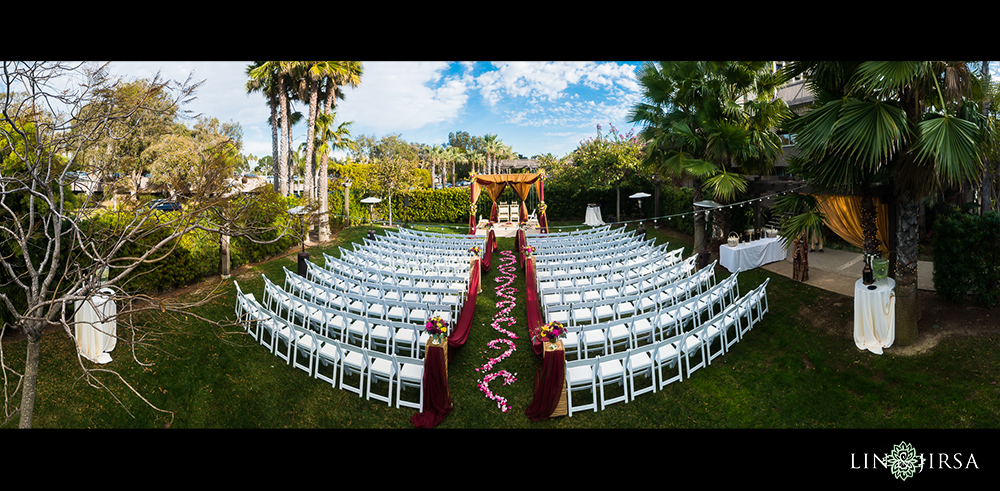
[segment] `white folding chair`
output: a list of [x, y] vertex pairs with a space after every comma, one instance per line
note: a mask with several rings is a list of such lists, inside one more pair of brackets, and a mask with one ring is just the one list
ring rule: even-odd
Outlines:
[[[654, 354], [657, 348], [656, 344], [650, 344], [640, 348], [633, 348], [627, 352], [626, 363], [626, 373], [629, 384], [629, 399], [634, 400], [636, 396], [649, 392], [656, 392], [657, 385], [654, 367]], [[649, 380], [649, 385], [641, 387], [637, 386], [637, 378], [645, 378]]]
[[595, 302], [581, 302], [571, 307], [570, 315], [571, 325], [580, 326], [594, 323], [594, 314]]
[[[386, 353], [372, 350], [364, 350], [364, 357], [367, 364], [369, 376], [367, 378], [366, 389], [367, 399], [374, 399], [385, 402], [388, 405], [392, 406], [392, 396], [395, 391], [395, 386], [397, 382], [397, 365], [394, 357]], [[383, 383], [387, 384], [387, 388], [384, 393], [378, 390], [372, 390], [373, 385], [382, 385]]]
[[[597, 394], [595, 364], [596, 359], [581, 359], [566, 361], [565, 379], [567, 386], [567, 410], [568, 416], [572, 416], [575, 411], [580, 411], [590, 409], [596, 412], [598, 407], [597, 402]], [[591, 394], [589, 403], [574, 404], [573, 393], [582, 393], [587, 391]]]
[[316, 356], [316, 362], [314, 365], [314, 377], [329, 383], [334, 387], [338, 387], [338, 368], [341, 362], [341, 353], [339, 345], [334, 339], [323, 335], [314, 333], [313, 336], [317, 343]]
[[346, 337], [345, 342], [359, 347], [365, 347], [370, 333], [369, 320], [364, 315], [354, 313], [347, 311], [342, 312], [346, 325]]
[[680, 351], [686, 366], [686, 378], [690, 378], [695, 371], [701, 368], [706, 367], [708, 363], [706, 354], [703, 331], [706, 325], [699, 327], [683, 334], [682, 340], [678, 343], [677, 347]]
[[[398, 378], [396, 398], [396, 407], [408, 407], [415, 408], [421, 413], [423, 409], [423, 376], [424, 364], [422, 359], [399, 355], [396, 355], [396, 360], [399, 374]], [[407, 400], [403, 396], [403, 391], [408, 388], [415, 388], [417, 392], [416, 402]]]
[[[684, 377], [683, 372], [683, 365], [681, 357], [681, 352], [678, 347], [680, 343], [684, 342], [685, 334], [678, 334], [669, 338], [661, 340], [654, 345], [654, 367], [659, 389], [661, 390], [670, 383], [682, 381]], [[665, 370], [677, 371], [671, 376], [666, 376]]]
[[604, 329], [605, 325], [601, 324], [589, 324], [591, 325], [580, 326], [578, 330], [580, 355], [583, 358], [592, 358], [605, 354], [607, 349], [606, 342], [606, 335]]
[[626, 320], [629, 326], [629, 331], [631, 338], [630, 345], [633, 349], [645, 344], [653, 344], [655, 341], [655, 335], [656, 329], [653, 321], [658, 314], [658, 312], [654, 310], [634, 316]]
[[297, 334], [297, 339], [295, 343], [295, 349], [292, 354], [291, 361], [292, 366], [303, 370], [311, 376], [313, 376], [318, 354], [319, 343], [314, 332], [312, 331], [296, 328]]
[[[339, 385], [341, 389], [356, 393], [362, 398], [365, 386], [368, 375], [368, 362], [365, 358], [365, 349], [348, 343], [335, 341], [338, 345], [341, 356], [341, 361], [339, 377]], [[356, 375], [359, 377], [356, 385], [352, 383], [349, 378], [345, 383], [345, 376], [352, 378]]]
[[[603, 410], [609, 405], [619, 402], [628, 402], [628, 388], [626, 376], [625, 363], [628, 351], [604, 355], [597, 358], [597, 384], [599, 385], [600, 401], [600, 409]], [[621, 395], [609, 396], [606, 388], [610, 385], [618, 385], [621, 389]]]

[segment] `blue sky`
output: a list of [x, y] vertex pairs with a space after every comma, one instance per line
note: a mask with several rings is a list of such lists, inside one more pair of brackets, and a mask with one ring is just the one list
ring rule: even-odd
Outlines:
[[[597, 135], [596, 126], [613, 124], [625, 133], [632, 126], [627, 123], [629, 109], [641, 98], [634, 74], [641, 62], [470, 62], [408, 61], [404, 62], [363, 62], [364, 72], [360, 87], [346, 90], [346, 98], [338, 104], [337, 122], [352, 121], [351, 135], [367, 134], [379, 137], [395, 133], [407, 141], [431, 145], [446, 143], [450, 132], [465, 131], [476, 137], [492, 133], [525, 157], [548, 153], [561, 157], [574, 150], [581, 140]], [[244, 88], [246, 62], [113, 62], [111, 72], [129, 79], [150, 77], [159, 69], [163, 78], [183, 80], [192, 72], [196, 80], [206, 80], [188, 109], [220, 120], [239, 122], [244, 131], [244, 151], [260, 157], [271, 153], [271, 132], [266, 122], [269, 113], [263, 95], [246, 95]], [[305, 125], [298, 125], [293, 136], [296, 146], [304, 139]], [[297, 106], [304, 114], [309, 109], [304, 106]]]
[[[627, 123], [629, 110], [641, 97], [634, 73], [642, 62], [492, 62], [392, 61], [386, 62], [364, 62], [364, 74], [360, 87], [346, 90], [346, 99], [338, 103], [337, 122], [353, 121], [352, 134], [381, 136], [398, 134], [407, 141], [431, 145], [446, 143], [450, 132], [465, 131], [477, 137], [492, 133], [525, 157], [549, 153], [561, 157], [572, 151], [582, 140], [596, 135], [596, 126], [613, 124], [624, 132], [632, 127]], [[271, 133], [266, 121], [270, 113], [262, 96], [245, 94], [247, 61], [113, 62], [111, 71], [126, 78], [148, 78], [158, 70], [165, 79], [184, 80], [190, 74], [205, 82], [187, 109], [226, 121], [239, 122], [244, 131], [244, 152], [262, 156], [271, 154]], [[295, 147], [304, 140], [305, 128], [300, 123], [294, 131]], [[992, 63], [993, 77], [1000, 76], [997, 63]]]

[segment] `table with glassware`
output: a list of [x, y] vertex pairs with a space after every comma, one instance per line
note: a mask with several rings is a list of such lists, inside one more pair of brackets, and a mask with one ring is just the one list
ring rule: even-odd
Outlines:
[[882, 354], [882, 349], [890, 347], [894, 342], [895, 300], [894, 290], [895, 284], [893, 278], [879, 278], [871, 285], [865, 285], [863, 279], [858, 279], [855, 284], [854, 317], [854, 337], [857, 347], [862, 350], [867, 350], [873, 353]]
[[728, 244], [721, 245], [719, 252], [719, 264], [733, 273], [753, 269], [772, 262], [786, 260], [787, 251], [778, 237], [768, 237], [749, 241], [740, 241], [734, 248]]

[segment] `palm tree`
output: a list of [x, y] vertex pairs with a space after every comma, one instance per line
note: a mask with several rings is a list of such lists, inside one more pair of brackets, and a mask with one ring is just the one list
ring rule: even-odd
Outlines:
[[287, 194], [287, 182], [284, 183], [285, 189], [281, 186], [286, 177], [286, 173], [283, 165], [284, 159], [279, 158], [279, 126], [278, 109], [279, 99], [276, 67], [265, 61], [256, 61], [246, 67], [246, 74], [249, 79], [246, 85], [247, 94], [258, 92], [264, 94], [270, 109], [270, 117], [269, 121], [272, 131], [272, 161], [273, 167], [272, 171], [274, 188], [277, 193]]
[[[825, 187], [844, 186], [863, 187], [872, 182], [888, 181], [893, 187], [897, 209], [895, 277], [896, 281], [896, 340], [904, 346], [916, 340], [919, 309], [917, 302], [917, 260], [919, 203], [935, 188], [981, 177], [985, 158], [994, 156], [994, 132], [980, 109], [980, 81], [965, 61], [866, 61], [862, 62], [795, 62], [788, 69], [789, 74], [808, 74], [807, 83], [817, 99], [813, 110], [790, 121], [789, 130], [796, 133], [799, 155], [795, 166], [809, 181]], [[867, 223], [875, 219], [872, 215], [862, 217]]]
[[[637, 77], [644, 90], [644, 100], [633, 108], [630, 121], [644, 125], [638, 136], [647, 142], [644, 157], [644, 165], [655, 174], [681, 176], [691, 180], [694, 193], [694, 202], [702, 201], [705, 189], [718, 201], [730, 201], [745, 190], [746, 182], [740, 173], [768, 173], [780, 152], [781, 144], [775, 132], [778, 123], [789, 114], [786, 104], [776, 96], [777, 89], [784, 81], [783, 74], [774, 74], [772, 62], [694, 61], [665, 61], [657, 63], [646, 63], [637, 70]], [[695, 217], [695, 251], [706, 251], [708, 243], [705, 236], [705, 214], [697, 213]], [[723, 235], [728, 231], [727, 215], [721, 215]]]
[[486, 174], [493, 174], [497, 173], [495, 165], [495, 158], [502, 152], [503, 144], [496, 134], [486, 134], [483, 139], [483, 149], [486, 156]]

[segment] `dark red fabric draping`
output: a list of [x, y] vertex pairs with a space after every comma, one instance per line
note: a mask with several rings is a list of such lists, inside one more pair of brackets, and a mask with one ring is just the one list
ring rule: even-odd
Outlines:
[[483, 252], [483, 258], [481, 265], [482, 273], [488, 273], [490, 269], [492, 253], [497, 247], [495, 234], [492, 228], [488, 233], [486, 246]]
[[411, 423], [417, 428], [432, 428], [438, 425], [449, 414], [453, 408], [449, 390], [443, 348], [439, 347], [429, 346], [426, 352], [424, 363], [423, 412], [417, 413], [411, 416]]
[[518, 264], [523, 270], [525, 266], [525, 256], [523, 252], [526, 245], [526, 238], [524, 229], [520, 229], [516, 232], [515, 245], [515, 251], [514, 251], [518, 258]]
[[474, 315], [477, 296], [480, 286], [480, 280], [481, 276], [480, 267], [474, 264], [470, 269], [470, 273], [469, 288], [460, 315], [448, 337], [449, 350], [448, 355], [449, 361], [452, 359], [458, 348], [464, 345], [468, 337]]
[[533, 349], [537, 355], [542, 356], [542, 342], [536, 338], [540, 327], [545, 324], [540, 308], [540, 303], [537, 290], [535, 261], [533, 257], [526, 261], [525, 274], [526, 272], [526, 311], [527, 323], [529, 335], [532, 340], [532, 345]]
[[547, 351], [544, 355], [542, 367], [536, 371], [533, 388], [533, 399], [524, 413], [533, 421], [537, 421], [549, 418], [555, 410], [559, 402], [564, 387], [565, 369], [565, 351], [561, 349]]

